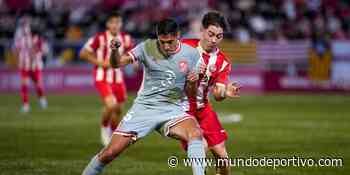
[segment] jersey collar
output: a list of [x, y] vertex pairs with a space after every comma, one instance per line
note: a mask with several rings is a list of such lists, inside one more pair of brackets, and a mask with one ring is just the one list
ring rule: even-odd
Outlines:
[[217, 48], [215, 48], [215, 51], [208, 53], [208, 52], [204, 50], [200, 44], [200, 42], [198, 42], [198, 44], [197, 49], [201, 52], [199, 53], [204, 53], [204, 54], [212, 56], [213, 55], [217, 55], [219, 51], [219, 49]]
[[175, 54], [179, 52], [181, 49], [181, 43], [182, 42], [178, 41], [177, 47], [175, 51], [170, 54]]
[[107, 37], [110, 38], [116, 39], [117, 37], [119, 40], [119, 33], [117, 33], [114, 37], [114, 34], [113, 36], [111, 32], [107, 30], [106, 33]]

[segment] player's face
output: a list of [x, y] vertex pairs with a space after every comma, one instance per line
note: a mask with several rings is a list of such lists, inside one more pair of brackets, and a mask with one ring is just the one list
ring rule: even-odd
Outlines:
[[29, 25], [25, 25], [23, 28], [24, 34], [26, 35], [30, 35], [31, 32], [30, 27]]
[[224, 34], [223, 33], [223, 28], [218, 26], [213, 25], [209, 25], [208, 28], [204, 29], [202, 29], [202, 41], [206, 48], [204, 49], [212, 50], [216, 48], [220, 43], [223, 39]]
[[174, 54], [176, 50], [179, 46], [179, 42], [178, 38], [179, 34], [175, 35], [167, 34], [169, 35], [159, 35], [158, 37], [158, 41], [160, 49], [166, 54], [169, 55]]
[[120, 32], [122, 25], [122, 18], [120, 17], [114, 17], [110, 18], [107, 22], [107, 29], [114, 35], [115, 35], [119, 32]]

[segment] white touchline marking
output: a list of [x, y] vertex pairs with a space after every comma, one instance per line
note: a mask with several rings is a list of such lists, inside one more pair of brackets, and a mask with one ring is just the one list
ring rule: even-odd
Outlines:
[[241, 114], [237, 113], [221, 113], [219, 114], [218, 114], [220, 122], [223, 123], [238, 123], [242, 121], [243, 117]]

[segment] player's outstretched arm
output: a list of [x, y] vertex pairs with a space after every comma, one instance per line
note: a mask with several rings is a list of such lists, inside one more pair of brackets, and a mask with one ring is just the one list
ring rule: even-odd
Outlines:
[[118, 68], [124, 66], [128, 64], [133, 63], [133, 58], [128, 54], [120, 55], [119, 50], [118, 50], [121, 45], [120, 42], [116, 41], [117, 40], [112, 40], [110, 47], [112, 51], [110, 57], [110, 63], [111, 67], [116, 68]]
[[80, 52], [79, 57], [84, 60], [87, 61], [92, 64], [99, 66], [106, 67], [104, 68], [110, 67], [110, 65], [108, 61], [101, 61], [103, 60], [99, 61], [96, 57], [95, 54], [87, 49], [83, 48]]

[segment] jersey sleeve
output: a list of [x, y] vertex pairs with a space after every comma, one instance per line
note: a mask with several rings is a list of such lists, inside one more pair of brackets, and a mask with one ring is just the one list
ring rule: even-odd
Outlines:
[[144, 51], [144, 42], [141, 43], [137, 45], [127, 53], [132, 57], [134, 63], [135, 62], [143, 62], [145, 60], [144, 56], [145, 58]]
[[[202, 64], [205, 64], [204, 60], [201, 54], [195, 49], [194, 50], [196, 51], [194, 51], [192, 60], [195, 60], [193, 61], [193, 65], [194, 65], [190, 71], [195, 71], [198, 75], [200, 72], [200, 68]], [[191, 96], [193, 95], [187, 94], [189, 104], [189, 108], [187, 112], [189, 114], [194, 116], [198, 116], [196, 115], [197, 109], [197, 95]], [[200, 81], [196, 82], [199, 83], [199, 82]]]
[[130, 51], [134, 46], [134, 42], [129, 34], [125, 34], [125, 36], [123, 37], [125, 37], [124, 41], [125, 43], [124, 48], [126, 52]]
[[228, 80], [229, 75], [231, 71], [231, 64], [225, 60], [224, 61], [222, 67], [220, 70], [220, 71], [216, 79], [215, 80], [215, 84], [221, 84], [226, 85], [226, 84]]
[[99, 38], [97, 34], [96, 36], [89, 38], [89, 39], [84, 46], [84, 50], [85, 49], [91, 52], [96, 52], [97, 48], [98, 50], [99, 44]]
[[196, 60], [194, 64], [193, 70], [197, 73], [199, 74], [200, 72], [200, 68], [202, 64], [205, 64], [204, 60], [200, 53], [197, 51], [196, 51], [194, 55], [194, 60]]

